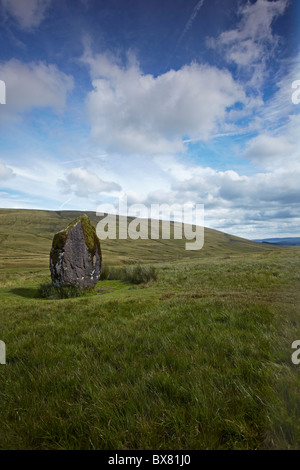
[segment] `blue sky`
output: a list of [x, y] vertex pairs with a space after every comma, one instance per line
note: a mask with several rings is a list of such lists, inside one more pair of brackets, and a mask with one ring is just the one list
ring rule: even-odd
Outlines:
[[292, 0], [0, 0], [0, 79], [6, 84], [6, 104], [0, 104], [0, 207], [60, 210], [96, 210], [99, 205], [107, 202], [118, 205], [119, 198], [127, 194], [128, 204], [204, 204], [206, 226], [247, 238], [299, 236], [300, 164], [300, 106], [292, 102], [292, 83], [300, 78], [298, 27], [300, 15], [299, 1]]

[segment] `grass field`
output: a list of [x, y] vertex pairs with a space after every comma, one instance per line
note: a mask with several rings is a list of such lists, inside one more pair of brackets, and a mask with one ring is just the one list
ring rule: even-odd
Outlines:
[[[64, 228], [83, 213], [72, 211], [51, 211], [0, 209], [0, 268], [19, 267], [26, 267], [33, 268], [40, 267], [44, 268], [49, 266], [49, 254], [54, 233]], [[185, 240], [110, 240], [106, 240], [102, 242], [104, 264], [108, 264], [166, 262], [219, 256], [220, 257], [229, 256], [235, 254], [242, 254], [275, 250], [267, 245], [257, 243], [210, 229], [205, 229], [205, 239], [204, 248], [199, 251], [185, 251]], [[96, 217], [95, 212], [86, 212], [95, 227], [102, 217]]]
[[61, 213], [42, 211], [0, 210], [0, 339], [6, 342], [8, 364], [0, 366], [0, 449], [296, 449], [300, 449], [300, 367], [291, 363], [292, 342], [300, 338], [300, 274], [299, 270], [300, 248], [279, 248], [255, 243], [206, 229], [204, 249], [197, 252], [185, 252], [184, 241], [105, 241], [101, 242], [104, 264], [121, 265], [142, 262], [154, 264], [158, 274], [157, 281], [136, 285], [117, 280], [105, 280], [98, 283], [95, 294], [72, 299], [45, 300], [38, 297], [39, 284], [50, 282], [49, 253], [54, 232], [65, 227], [78, 213]]

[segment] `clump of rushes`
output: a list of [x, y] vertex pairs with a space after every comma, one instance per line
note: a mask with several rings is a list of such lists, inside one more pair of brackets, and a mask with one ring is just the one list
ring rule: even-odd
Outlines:
[[157, 281], [157, 272], [154, 266], [138, 265], [133, 266], [119, 267], [112, 267], [104, 266], [100, 279], [101, 280], [119, 280], [136, 284], [147, 283], [151, 281]]

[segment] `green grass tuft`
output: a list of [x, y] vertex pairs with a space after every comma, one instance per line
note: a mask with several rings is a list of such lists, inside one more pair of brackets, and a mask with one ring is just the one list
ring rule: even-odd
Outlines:
[[134, 284], [138, 284], [147, 283], [153, 281], [157, 281], [158, 279], [157, 269], [153, 266], [141, 265], [136, 265], [132, 266], [112, 267], [104, 267], [101, 275], [100, 280], [119, 280], [127, 282]]

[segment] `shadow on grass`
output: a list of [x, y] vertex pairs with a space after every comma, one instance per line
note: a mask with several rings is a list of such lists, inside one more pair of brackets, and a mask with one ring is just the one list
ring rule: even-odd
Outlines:
[[[86, 297], [97, 296], [107, 294], [115, 291], [115, 287], [111, 286], [101, 286], [94, 290], [89, 290], [81, 291], [74, 287], [65, 287], [58, 291], [60, 292], [55, 292], [57, 288], [53, 288], [51, 284], [42, 286], [36, 288], [32, 287], [14, 288], [9, 291], [12, 294], [25, 298], [29, 299], [52, 300], [62, 300], [70, 298], [82, 298]], [[41, 287], [45, 288], [41, 293]]]
[[39, 292], [38, 288], [35, 288], [30, 287], [26, 288], [15, 288], [10, 290], [10, 293], [26, 298], [32, 299], [35, 298], [42, 298], [39, 296]]

